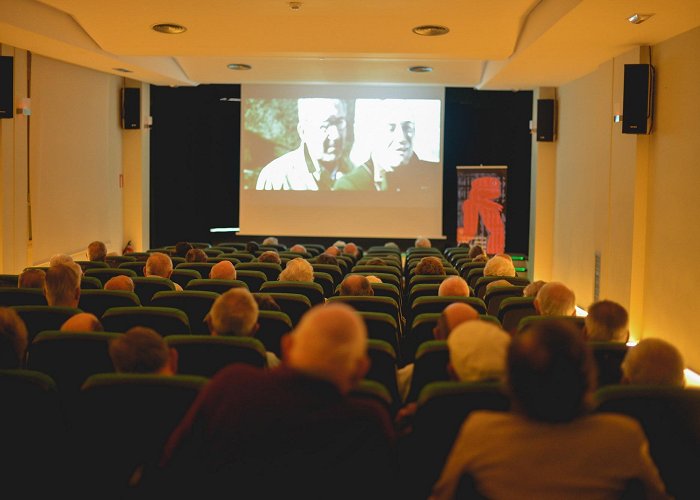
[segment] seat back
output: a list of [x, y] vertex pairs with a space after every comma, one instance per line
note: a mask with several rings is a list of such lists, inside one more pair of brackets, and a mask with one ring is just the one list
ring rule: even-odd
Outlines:
[[115, 276], [124, 275], [131, 277], [132, 279], [137, 277], [137, 274], [133, 271], [129, 269], [107, 268], [96, 268], [92, 269], [88, 269], [84, 274], [85, 276], [98, 278], [103, 285], [110, 279]]
[[364, 273], [375, 274], [373, 273], [388, 274], [393, 274], [400, 280], [402, 276], [401, 271], [395, 267], [390, 265], [355, 265], [350, 272], [351, 274]]
[[333, 278], [334, 286], [337, 286], [341, 282], [343, 278], [343, 274], [340, 267], [335, 265], [329, 264], [321, 264], [311, 262], [314, 272], [324, 272], [329, 274]]
[[81, 290], [92, 289], [103, 289], [103, 284], [98, 278], [89, 276], [83, 276], [81, 280], [80, 286]]
[[499, 383], [436, 382], [426, 386], [420, 395], [414, 421], [412, 437], [400, 459], [400, 465], [406, 490], [415, 493], [415, 498], [428, 498], [431, 488], [438, 478], [463, 422], [473, 410], [487, 410], [504, 411], [509, 408], [509, 400]]
[[380, 340], [374, 340], [370, 339], [368, 342], [368, 354], [371, 363], [370, 368], [364, 378], [375, 381], [383, 385], [388, 391], [391, 396], [393, 404], [392, 409], [392, 413], [397, 410], [400, 405], [400, 396], [398, 390], [396, 375], [397, 365], [396, 358], [396, 354], [391, 345]]
[[521, 319], [527, 316], [532, 316], [538, 314], [534, 306], [534, 297], [511, 297], [502, 300], [498, 313], [498, 317], [503, 327], [503, 329], [512, 334], [516, 332], [519, 323]]
[[81, 291], [78, 307], [83, 311], [91, 313], [100, 319], [106, 310], [112, 307], [135, 307], [141, 305], [138, 295], [133, 292], [118, 290], [104, 290], [85, 290]]
[[165, 291], [156, 293], [151, 300], [152, 307], [165, 307], [174, 308], [184, 312], [187, 316], [192, 334], [209, 334], [209, 329], [204, 319], [208, 313], [219, 294], [213, 292], [187, 290], [183, 291]]
[[80, 309], [56, 306], [14, 306], [13, 308], [24, 322], [28, 332], [28, 342], [31, 343], [36, 336], [41, 332], [47, 330], [59, 330], [65, 321], [76, 314], [82, 312]]
[[584, 317], [568, 316], [542, 316], [535, 314], [535, 315], [523, 317], [518, 324], [517, 331], [519, 332], [542, 321], [550, 321], [554, 320], [564, 322], [583, 332], [584, 322]]
[[267, 281], [262, 284], [259, 291], [262, 293], [293, 293], [303, 295], [308, 298], [312, 305], [322, 304], [325, 300], [322, 286], [315, 282], [295, 281]]
[[254, 337], [263, 343], [267, 351], [272, 352], [279, 358], [282, 358], [281, 349], [281, 338], [292, 330], [292, 321], [286, 313], [279, 311], [264, 311], [259, 311], [258, 320], [259, 328]]
[[522, 293], [525, 287], [523, 286], [504, 286], [502, 287], [493, 287], [485, 293], [484, 300], [487, 305], [487, 310], [489, 315], [497, 316], [501, 303], [505, 298], [514, 297], [522, 297]]
[[260, 291], [260, 287], [267, 279], [266, 274], [260, 271], [246, 270], [242, 270], [237, 272], [237, 279], [246, 283], [251, 292], [256, 292]]
[[305, 313], [311, 308], [311, 303], [307, 297], [303, 295], [291, 293], [280, 293], [276, 292], [270, 293], [264, 292], [268, 295], [271, 296], [280, 307], [282, 311], [288, 316], [291, 321], [293, 326], [296, 326], [303, 315]]
[[619, 342], [589, 342], [596, 363], [598, 376], [598, 388], [609, 385], [615, 385], [620, 383], [622, 378], [622, 373], [621, 364], [628, 351], [628, 347], [625, 343]]
[[413, 375], [409, 392], [406, 402], [414, 402], [418, 400], [420, 393], [429, 383], [445, 381], [450, 381], [450, 376], [447, 368], [449, 361], [449, 353], [446, 341], [431, 340], [421, 344], [418, 349], [415, 356]]
[[244, 263], [241, 263], [236, 266], [237, 271], [249, 270], [263, 272], [266, 276], [266, 281], [273, 281], [277, 280], [282, 270], [281, 265], [275, 263], [265, 262], [248, 262]]
[[398, 289], [402, 289], [401, 278], [392, 273], [370, 272], [353, 272], [349, 274], [357, 274], [365, 276], [374, 276], [380, 279], [384, 283], [389, 283], [395, 285]]
[[118, 269], [127, 269], [131, 270], [135, 272], [137, 276], [142, 277], [144, 276], [144, 272], [145, 262], [141, 261], [133, 261], [131, 262], [123, 262], [118, 265]]
[[108, 268], [110, 267], [107, 262], [99, 261], [75, 261], [81, 268], [84, 273], [87, 269], [103, 268]]
[[179, 375], [173, 376], [113, 373], [91, 376], [85, 383], [79, 397], [81, 411], [75, 425], [78, 445], [85, 460], [81, 465], [81, 482], [85, 485], [86, 498], [125, 498], [129, 492], [128, 482], [137, 467], [143, 464], [157, 462], [168, 438], [189, 408], [207, 379], [202, 377]]
[[441, 283], [423, 283], [412, 286], [408, 299], [409, 303], [413, 303], [413, 301], [419, 297], [428, 296], [438, 296], [438, 291]]
[[174, 269], [170, 277], [170, 280], [179, 285], [184, 289], [185, 289], [190, 281], [196, 279], [201, 279], [202, 277], [200, 273], [196, 270], [184, 269]]
[[190, 334], [190, 329], [188, 317], [184, 312], [178, 309], [167, 307], [160, 307], [144, 306], [142, 307], [117, 307], [108, 309], [102, 316], [102, 322], [104, 327], [107, 331], [118, 332], [126, 332], [131, 328], [137, 326], [152, 328], [162, 336], [178, 334]]
[[381, 340], [391, 345], [398, 357], [399, 352], [399, 330], [396, 321], [393, 317], [386, 313], [366, 312], [359, 312], [360, 315], [364, 321], [366, 326], [369, 339]]
[[121, 255], [123, 256], [115, 255], [107, 255], [105, 259], [106, 263], [112, 268], [117, 268], [121, 263], [128, 262], [132, 262], [138, 260], [130, 255]]
[[320, 272], [314, 271], [313, 275], [314, 277], [314, 282], [318, 284], [322, 287], [324, 296], [326, 298], [332, 296], [335, 288], [333, 279], [330, 274], [324, 272]]
[[482, 299], [475, 297], [451, 296], [436, 297], [430, 296], [418, 297], [413, 303], [411, 307], [412, 317], [425, 313], [437, 313], [441, 312], [449, 305], [455, 302], [461, 302], [471, 306], [480, 314], [486, 314], [487, 311], [486, 306]]
[[42, 289], [38, 288], [11, 288], [0, 288], [0, 306], [5, 307], [29, 305], [41, 305], [46, 306], [47, 302]]
[[[465, 279], [470, 287], [474, 288], [477, 282], [480, 278], [484, 277], [483, 271], [484, 267], [476, 267], [469, 269], [466, 273]], [[463, 271], [461, 276], [465, 277], [464, 276], [465, 271]]]
[[337, 302], [341, 302], [349, 305], [358, 311], [363, 312], [376, 312], [389, 314], [396, 322], [398, 326], [400, 322], [398, 305], [394, 300], [388, 297], [374, 296], [335, 296], [328, 299], [328, 303]]
[[611, 412], [625, 414], [639, 421], [649, 442], [649, 450], [652, 458], [658, 469], [669, 494], [676, 498], [696, 498], [698, 493], [697, 474], [700, 469], [700, 389], [695, 388], [689, 389], [671, 387], [626, 385], [624, 386], [608, 386], [597, 391], [598, 412]]
[[174, 335], [166, 338], [167, 345], [177, 350], [178, 356], [178, 373], [208, 377], [214, 376], [219, 370], [232, 363], [243, 363], [263, 368], [268, 365], [264, 345], [257, 339], [249, 337], [189, 335]]
[[212, 267], [216, 264], [212, 262], [185, 262], [176, 265], [175, 269], [184, 270], [194, 270], [200, 273], [201, 276], [208, 278]]
[[0, 288], [17, 288], [18, 284], [19, 275], [15, 274], [0, 274]]
[[416, 352], [421, 344], [435, 339], [433, 331], [440, 317], [441, 313], [425, 313], [413, 317], [410, 327], [402, 342], [402, 360], [406, 363], [410, 363], [414, 361]]
[[372, 283], [371, 285], [374, 292], [374, 296], [383, 297], [388, 297], [394, 300], [397, 304], [401, 305], [401, 297], [399, 289], [396, 285], [389, 283]]
[[488, 284], [497, 281], [504, 280], [514, 285], [524, 287], [530, 283], [528, 279], [519, 277], [488, 276], [484, 276], [476, 280], [474, 287], [475, 295], [481, 298], [484, 298]]
[[248, 287], [245, 282], [238, 280], [226, 280], [210, 279], [194, 279], [188, 282], [186, 289], [189, 290], [193, 290], [208, 291], [222, 294], [232, 288], [238, 288], [242, 287], [247, 289]]
[[140, 301], [143, 306], [150, 306], [152, 297], [157, 293], [161, 291], [174, 291], [175, 289], [174, 283], [170, 279], [159, 277], [137, 277], [132, 279], [134, 283], [134, 291], [139, 297]]

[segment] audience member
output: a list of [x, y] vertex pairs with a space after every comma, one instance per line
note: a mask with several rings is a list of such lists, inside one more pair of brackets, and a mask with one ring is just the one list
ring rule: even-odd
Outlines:
[[478, 255], [471, 260], [471, 262], [477, 263], [478, 262], [482, 262], [486, 263], [489, 260], [487, 254], [483, 253], [485, 254], [482, 254]]
[[246, 252], [247, 252], [254, 255], [258, 251], [260, 246], [257, 242], [253, 241], [250, 241], [246, 243]]
[[592, 341], [619, 342], [627, 343], [629, 337], [628, 322], [628, 314], [624, 307], [614, 301], [604, 300], [595, 303], [590, 306], [588, 310], [588, 314], [585, 318], [585, 324], [584, 329], [587, 340]]
[[281, 264], [281, 259], [279, 255], [276, 251], [264, 251], [258, 258], [258, 262]]
[[237, 280], [237, 272], [232, 262], [227, 260], [225, 260], [217, 263], [210, 269], [209, 278], [212, 279], [233, 280]]
[[107, 250], [106, 245], [100, 241], [94, 241], [89, 244], [87, 251], [87, 256], [89, 261], [100, 262], [106, 262]]
[[387, 265], [387, 263], [384, 259], [376, 257], [368, 260], [365, 264], [366, 265], [379, 266], [383, 266]]
[[253, 296], [258, 306], [258, 311], [273, 311], [280, 312], [281, 308], [271, 295], [264, 293], [258, 293]]
[[80, 269], [78, 265], [74, 263], [70, 264], [59, 264], [50, 267], [46, 272], [45, 289], [45, 295], [49, 306], [61, 306], [77, 308], [80, 296]]
[[82, 312], [74, 315], [64, 322], [60, 329], [63, 332], [100, 332], [104, 331], [103, 326], [99, 320], [94, 314]]
[[168, 347], [164, 340], [155, 330], [144, 327], [133, 327], [124, 334], [111, 341], [109, 347], [109, 353], [116, 371], [120, 373], [131, 373], [150, 374], [171, 376], [177, 374], [177, 363], [178, 355], [176, 350]]
[[546, 283], [545, 281], [539, 280], [527, 285], [523, 290], [523, 297], [535, 297], [539, 291]]
[[[58, 264], [75, 264], [74, 259], [70, 255], [64, 254], [57, 254], [52, 256], [49, 262], [49, 267], [52, 267]], [[81, 274], [82, 276], [82, 270], [80, 270]]]
[[546, 321], [537, 323], [513, 338], [508, 351], [507, 376], [512, 402], [512, 412], [474, 411], [465, 421], [432, 494], [433, 499], [454, 498], [458, 484], [465, 474], [472, 479], [480, 496], [488, 498], [621, 498], [629, 481], [637, 480], [644, 489], [646, 498], [667, 498], [658, 472], [649, 455], [648, 444], [640, 425], [629, 417], [610, 413], [588, 414], [588, 409], [594, 387], [595, 369], [590, 350], [576, 328], [560, 321]]
[[367, 277], [366, 275], [367, 280], [372, 284], [377, 283], [382, 283], [382, 280], [376, 276], [372, 275], [368, 275]]
[[348, 255], [355, 259], [356, 258], [357, 258], [359, 254], [359, 250], [356, 244], [352, 242], [348, 243], [347, 243], [343, 249], [343, 254]]
[[431, 243], [429, 239], [424, 237], [418, 237], [415, 241], [414, 246], [417, 248], [431, 248]]
[[394, 242], [386, 242], [384, 246], [388, 248], [391, 248], [396, 250], [400, 250], [399, 246]]
[[501, 255], [496, 255], [487, 261], [483, 272], [484, 276], [497, 276], [516, 277], [516, 272], [514, 266], [511, 260]]
[[287, 262], [285, 269], [280, 274], [278, 279], [281, 281], [313, 281], [314, 279], [312, 266], [309, 262], [302, 258], [296, 258]]
[[480, 245], [473, 245], [475, 246], [471, 247], [468, 253], [468, 258], [473, 259], [481, 255], [486, 255], [486, 253]]
[[659, 338], [647, 338], [642, 340], [635, 346], [629, 349], [622, 363], [623, 383], [639, 385], [658, 385], [683, 387], [685, 383], [684, 370], [684, 361], [682, 355], [673, 345]]
[[316, 262], [320, 264], [325, 264], [338, 266], [338, 262], [337, 257], [328, 253], [325, 252], [316, 257]]
[[533, 304], [539, 315], [546, 316], [571, 316], [575, 315], [575, 296], [573, 291], [560, 282], [549, 282], [542, 286], [534, 300]]
[[[144, 277], [160, 277], [170, 279], [173, 269], [172, 261], [170, 257], [164, 253], [158, 252], [152, 252], [146, 262], [144, 269]], [[175, 290], [182, 291], [182, 287], [178, 284], [174, 282]]]
[[510, 335], [497, 326], [487, 321], [476, 320], [463, 323], [452, 330], [447, 339], [450, 360], [449, 369], [452, 376], [458, 381], [467, 382], [486, 381], [491, 380], [496, 381], [505, 380], [506, 353], [511, 339]]
[[133, 292], [135, 287], [132, 279], [128, 276], [123, 275], [119, 275], [111, 278], [105, 283], [104, 288], [106, 290], [117, 290], [124, 291]]
[[423, 257], [415, 267], [415, 275], [445, 275], [446, 273], [442, 261], [436, 257], [429, 256], [427, 257]]
[[340, 249], [337, 246], [333, 245], [328, 247], [327, 247], [324, 252], [326, 254], [336, 257], [340, 255], [341, 253]]
[[265, 246], [274, 246], [279, 245], [279, 240], [275, 237], [268, 237], [263, 240], [262, 245]]
[[299, 244], [295, 244], [290, 248], [290, 252], [296, 253], [305, 254], [307, 253], [306, 249], [303, 245]]
[[43, 290], [45, 285], [45, 278], [46, 274], [44, 270], [40, 269], [26, 269], [18, 276], [18, 288], [39, 288]]
[[468, 297], [470, 293], [469, 287], [466, 281], [460, 277], [456, 276], [450, 276], [441, 282], [438, 291], [438, 296], [442, 297], [445, 296], [459, 296]]
[[174, 251], [174, 256], [185, 258], [190, 249], [194, 249], [193, 245], [187, 242], [182, 241], [177, 243], [176, 243]]
[[207, 262], [208, 257], [204, 250], [197, 248], [192, 249], [188, 250], [185, 256], [185, 261], [189, 263], [196, 262]]
[[222, 491], [235, 491], [240, 498], [350, 498], [388, 498], [395, 494], [392, 469], [393, 452], [391, 424], [385, 410], [373, 402], [347, 398], [347, 394], [364, 376], [369, 366], [365, 325], [355, 311], [342, 304], [315, 307], [304, 316], [294, 331], [283, 339], [284, 365], [278, 369], [266, 371], [242, 364], [231, 365], [218, 373], [203, 389], [167, 444], [161, 464], [165, 467], [164, 486], [180, 494], [205, 498], [220, 496]]
[[15, 310], [4, 307], [0, 307], [0, 369], [14, 369], [23, 368], [28, 344], [28, 333], [25, 324]]
[[[230, 336], [253, 337], [259, 328], [258, 318], [259, 312], [258, 305], [253, 295], [246, 288], [233, 288], [220, 295], [215, 301], [205, 319], [209, 328], [211, 335], [218, 336]], [[270, 368], [278, 366], [280, 362], [273, 352], [267, 352], [267, 363]]]
[[506, 280], [494, 280], [496, 281], [489, 282], [486, 286], [485, 290], [487, 292], [494, 288], [501, 287], [510, 287], [515, 286]]
[[333, 246], [341, 250], [345, 247], [346, 243], [345, 241], [341, 240], [335, 240], [337, 241], [333, 243]]
[[340, 296], [372, 296], [375, 294], [367, 277], [357, 274], [348, 274], [340, 284]]

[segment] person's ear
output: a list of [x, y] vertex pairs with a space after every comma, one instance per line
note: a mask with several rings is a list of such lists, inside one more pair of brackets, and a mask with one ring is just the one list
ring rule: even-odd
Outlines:
[[203, 321], [207, 324], [210, 335], [215, 336], [218, 334], [214, 330], [210, 314], [208, 312]]
[[371, 364], [370, 358], [366, 355], [358, 359], [355, 366], [354, 372], [351, 378], [351, 388], [356, 387], [359, 382], [363, 379], [368, 372], [370, 368]]
[[256, 322], [252, 329], [251, 334], [250, 336], [253, 337], [258, 331], [260, 327], [260, 324], [257, 322]]
[[459, 381], [459, 378], [451, 362], [448, 362], [446, 369], [448, 374], [449, 374], [450, 379], [455, 381]]
[[539, 303], [538, 299], [534, 299], [533, 304], [534, 307], [537, 312], [538, 315], [541, 315], [540, 303]]
[[280, 342], [280, 346], [282, 358], [283, 361], [288, 362], [290, 354], [293, 348], [293, 342], [294, 340], [291, 334], [286, 334], [281, 337]]
[[176, 349], [174, 348], [169, 348], [169, 365], [173, 375], [177, 374], [178, 368], [178, 353]]
[[146, 266], [144, 266], [143, 269], [143, 276], [146, 277], [149, 275], [146, 272]]

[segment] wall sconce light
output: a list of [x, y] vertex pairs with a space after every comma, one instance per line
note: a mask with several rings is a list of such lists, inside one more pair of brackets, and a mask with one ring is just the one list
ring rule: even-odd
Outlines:
[[621, 110], [621, 106], [619, 102], [615, 102], [613, 106], [613, 121], [614, 123], [618, 123], [622, 122], [623, 115], [622, 114]]
[[20, 115], [29, 116], [31, 115], [31, 98], [22, 98], [18, 100], [16, 110], [16, 114]]

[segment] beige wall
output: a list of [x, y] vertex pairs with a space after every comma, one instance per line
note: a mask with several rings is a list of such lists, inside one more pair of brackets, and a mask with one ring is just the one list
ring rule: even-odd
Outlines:
[[696, 192], [700, 182], [700, 126], [697, 119], [700, 108], [700, 69], [694, 62], [700, 49], [700, 28], [653, 47], [653, 61], [657, 77], [655, 126], [651, 136], [622, 135], [620, 123], [613, 123], [613, 113], [621, 111], [624, 63], [640, 63], [647, 51], [633, 50], [602, 65], [596, 71], [558, 89], [559, 123], [555, 171], [549, 175], [554, 183], [554, 226], [551, 240], [552, 278], [567, 283], [576, 291], [578, 304], [586, 308], [593, 301], [595, 253], [601, 256], [600, 297], [618, 301], [630, 309], [632, 336], [637, 339], [651, 336], [664, 338], [681, 348], [691, 369], [700, 370], [700, 345], [693, 328], [700, 309], [695, 283], [700, 275], [696, 269], [697, 254], [700, 250], [700, 233], [696, 230], [700, 199]]
[[[149, 130], [123, 131], [120, 126], [120, 90], [125, 83], [122, 78], [35, 55], [28, 57], [28, 52], [2, 45], [2, 54], [14, 56], [15, 101], [31, 94], [31, 118], [19, 115], [0, 123], [0, 273], [18, 273], [24, 266], [44, 263], [55, 253], [67, 253], [82, 258], [88, 243], [94, 240], [103, 240], [110, 251], [121, 252], [127, 239], [137, 240], [140, 249], [148, 246], [148, 218]], [[149, 115], [148, 85], [139, 84], [142, 89], [144, 115]], [[125, 214], [123, 208], [125, 201], [136, 208]], [[31, 213], [27, 201], [28, 183], [31, 191]], [[31, 90], [26, 87], [31, 75]], [[119, 176], [125, 174], [122, 187]], [[137, 195], [140, 203], [132, 203]]]

